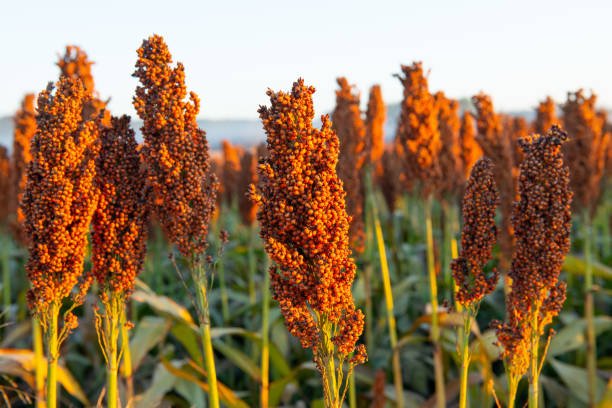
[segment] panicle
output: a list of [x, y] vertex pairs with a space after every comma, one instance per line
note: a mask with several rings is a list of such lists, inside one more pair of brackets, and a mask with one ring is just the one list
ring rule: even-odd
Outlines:
[[231, 207], [239, 192], [237, 189], [237, 185], [241, 169], [240, 167], [241, 157], [243, 153], [240, 147], [234, 146], [227, 140], [223, 140], [222, 143], [223, 161], [221, 183], [223, 186], [224, 198], [227, 205]]
[[477, 127], [478, 131], [476, 139], [484, 154], [495, 164], [493, 171], [496, 183], [500, 192], [500, 206], [501, 218], [500, 229], [501, 233], [500, 242], [501, 259], [500, 266], [503, 271], [508, 270], [508, 260], [512, 257], [514, 242], [514, 235], [511, 222], [512, 204], [516, 197], [516, 185], [513, 155], [513, 141], [510, 132], [504, 130], [503, 118], [494, 111], [492, 100], [488, 95], [481, 93], [471, 98], [477, 110]]
[[29, 94], [24, 97], [21, 106], [14, 118], [14, 123], [15, 127], [14, 132], [13, 147], [10, 168], [11, 178], [9, 192], [10, 197], [9, 208], [11, 232], [16, 241], [25, 246], [27, 245], [26, 235], [23, 227], [24, 219], [24, 214], [19, 206], [23, 196], [27, 181], [27, 164], [31, 161], [30, 144], [36, 132], [36, 113], [34, 105], [35, 101], [35, 94]]
[[[367, 150], [369, 150], [369, 161], [375, 165], [377, 169], [380, 168], [380, 160], [384, 152], [384, 128], [386, 117], [386, 107], [382, 97], [381, 85], [373, 85], [370, 89], [365, 121]], [[379, 175], [379, 170], [375, 172]]]
[[95, 184], [99, 192], [99, 202], [93, 216], [92, 251], [93, 273], [100, 286], [102, 297], [112, 294], [124, 299], [132, 293], [136, 276], [141, 271], [144, 261], [149, 218], [149, 207], [145, 173], [142, 167], [134, 132], [130, 127], [130, 116], [111, 117], [111, 126], [102, 129], [100, 152], [96, 162]]
[[395, 149], [390, 145], [385, 148], [381, 161], [382, 171], [377, 177], [377, 183], [380, 187], [388, 209], [390, 213], [393, 213], [396, 207], [397, 201], [400, 191], [400, 181], [401, 168], [400, 159]]
[[257, 208], [256, 204], [249, 197], [248, 193], [250, 184], [257, 184], [257, 172], [258, 160], [257, 153], [247, 149], [240, 159], [240, 172], [238, 175], [237, 190], [238, 204], [239, 212], [244, 223], [249, 226], [253, 224], [255, 220]]
[[456, 196], [464, 185], [461, 164], [461, 152], [459, 134], [461, 123], [458, 112], [459, 110], [459, 103], [455, 100], [448, 99], [443, 92], [438, 92], [434, 95], [439, 114], [438, 118], [441, 147], [438, 156], [438, 164], [440, 172], [440, 176], [435, 185], [437, 194], [441, 199], [446, 195]]
[[423, 74], [422, 62], [415, 62], [410, 66], [402, 65], [402, 74], [396, 74], [403, 86], [403, 97], [399, 122], [396, 137], [397, 141], [401, 147], [401, 159], [403, 167], [404, 180], [407, 187], [411, 187], [416, 180], [421, 182], [421, 191], [424, 196], [428, 196], [432, 191], [434, 184], [439, 178], [438, 156], [442, 147], [438, 122], [438, 108], [434, 96], [429, 92], [427, 77]]
[[610, 134], [604, 131], [604, 121], [601, 116], [596, 113], [595, 106], [597, 97], [594, 93], [587, 98], [584, 94], [582, 88], [576, 92], [570, 92], [566, 102], [563, 106], [563, 125], [569, 136], [569, 141], [564, 147], [568, 165], [571, 169], [570, 186], [575, 195], [574, 203], [575, 209], [586, 210], [593, 214], [600, 200], [601, 192], [601, 181], [604, 170], [607, 147], [610, 142]]
[[345, 210], [343, 185], [336, 172], [339, 150], [339, 141], [327, 116], [323, 116], [321, 130], [311, 126], [314, 115], [312, 95], [316, 90], [299, 79], [289, 93], [268, 91], [271, 107], [261, 106], [259, 112], [267, 137], [268, 157], [262, 160], [258, 168], [258, 190], [253, 184], [250, 189], [251, 198], [258, 203], [257, 218], [261, 226], [261, 235], [265, 242], [265, 249], [274, 263], [270, 268], [272, 292], [279, 305], [289, 331], [300, 340], [303, 348], [312, 348], [317, 362], [324, 358], [317, 353], [326, 341], [323, 337], [325, 322], [336, 325], [337, 332], [332, 339], [342, 358], [355, 351], [357, 360], [365, 359], [365, 350], [354, 345], [363, 331], [363, 314], [354, 307], [351, 289], [356, 270], [349, 246], [349, 218]]
[[0, 145], [0, 226], [4, 226], [9, 220], [9, 207], [11, 198], [9, 194], [9, 188], [11, 177], [10, 170], [10, 159], [6, 147]]
[[196, 120], [199, 109], [199, 97], [191, 91], [187, 100], [184, 68], [181, 63], [171, 68], [172, 58], [162, 36], [154, 35], [143, 41], [139, 51], [134, 76], [141, 80], [132, 103], [143, 122], [142, 131], [144, 138], [142, 153], [146, 167], [147, 180], [151, 189], [151, 203], [154, 213], [171, 241], [176, 245], [183, 256], [189, 257], [201, 255], [207, 246], [208, 225], [214, 210], [217, 187], [216, 177], [211, 173], [206, 133], [198, 127]]
[[536, 118], [533, 124], [534, 132], [538, 134], [544, 134], [550, 129], [553, 124], [559, 125], [560, 121], [557, 117], [557, 108], [553, 99], [548, 95], [545, 100], [540, 102], [537, 108], [536, 114]]
[[471, 170], [474, 165], [483, 154], [482, 150], [476, 139], [476, 122], [472, 113], [468, 110], [466, 110], [463, 115], [461, 123], [460, 134], [461, 157], [461, 161], [463, 169], [463, 174], [465, 179], [469, 178]]
[[65, 49], [65, 53], [60, 58], [57, 64], [60, 69], [61, 75], [70, 77], [81, 81], [85, 90], [92, 96], [83, 106], [82, 113], [83, 119], [94, 119], [102, 112], [102, 117], [101, 122], [106, 126], [110, 125], [110, 113], [106, 110], [106, 102], [99, 99], [98, 94], [95, 88], [91, 67], [95, 63], [90, 61], [86, 52], [77, 46], [69, 45]]
[[[498, 340], [504, 347], [503, 355], [509, 366], [511, 372], [518, 376], [523, 376], [529, 365], [529, 345], [532, 334], [542, 336], [544, 329], [561, 310], [565, 297], [566, 283], [558, 281], [564, 259], [570, 248], [571, 210], [572, 194], [569, 187], [569, 168], [564, 164], [561, 147], [567, 140], [567, 134], [554, 124], [545, 136], [535, 134], [519, 141], [526, 157], [520, 167], [519, 186], [519, 200], [514, 204], [513, 221], [516, 240], [516, 246], [509, 275], [512, 280], [511, 288], [506, 301], [506, 323], [495, 322], [491, 325], [496, 328]], [[537, 327], [531, 328], [532, 316], [537, 316]], [[537, 334], [530, 331], [537, 330]]]
[[494, 290], [499, 276], [497, 270], [493, 269], [488, 277], [485, 274], [484, 268], [491, 257], [492, 249], [497, 240], [498, 231], [495, 222], [496, 209], [499, 204], [499, 194], [493, 177], [491, 160], [483, 156], [473, 167], [465, 191], [462, 204], [463, 222], [463, 228], [461, 238], [461, 251], [458, 258], [454, 259], [451, 264], [452, 275], [458, 288], [456, 295], [456, 300], [466, 308], [479, 303], [483, 297]]
[[[93, 184], [95, 173], [95, 159], [98, 153], [99, 123], [89, 120], [83, 121], [81, 117], [82, 108], [91, 98], [79, 81], [62, 75], [55, 91], [52, 82], [38, 97], [37, 131], [31, 143], [31, 160], [27, 167], [27, 182], [21, 206], [25, 218], [24, 225], [29, 247], [29, 257], [26, 265], [27, 275], [32, 284], [27, 296], [29, 309], [46, 325], [45, 317], [51, 303], [60, 304], [63, 299], [68, 296], [82, 274], [84, 257], [87, 246], [90, 221], [97, 204], [97, 194]], [[76, 328], [76, 317], [70, 314], [64, 319], [68, 328]], [[74, 298], [74, 303], [79, 304], [83, 299], [81, 293]], [[88, 287], [88, 282], [83, 282], [83, 288]]]
[[336, 106], [332, 114], [333, 127], [340, 142], [340, 150], [337, 169], [338, 174], [346, 192], [346, 211], [351, 218], [349, 231], [351, 246], [357, 253], [365, 251], [364, 213], [363, 209], [365, 198], [363, 167], [369, 155], [367, 149], [366, 130], [359, 107], [360, 103], [360, 96], [355, 87], [350, 85], [345, 77], [340, 77], [336, 80], [340, 88], [336, 93]]

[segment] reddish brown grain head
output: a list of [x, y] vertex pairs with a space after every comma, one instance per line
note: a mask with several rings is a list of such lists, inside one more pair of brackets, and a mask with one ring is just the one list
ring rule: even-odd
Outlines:
[[24, 219], [24, 215], [19, 206], [26, 186], [27, 178], [27, 164], [31, 161], [30, 144], [36, 132], [36, 113], [34, 105], [35, 101], [35, 94], [29, 94], [24, 97], [21, 106], [14, 118], [14, 122], [15, 126], [11, 162], [11, 175], [10, 186], [8, 190], [10, 192], [9, 213], [11, 220], [11, 229], [14, 239], [21, 244], [25, 246], [27, 245], [26, 235], [23, 227]]
[[[520, 167], [519, 190], [519, 200], [514, 204], [513, 221], [516, 240], [516, 246], [509, 275], [512, 280], [511, 290], [506, 299], [507, 319], [504, 323], [496, 322], [492, 325], [496, 328], [499, 341], [504, 346], [504, 358], [509, 365], [511, 372], [519, 376], [525, 373], [529, 365], [528, 352], [532, 330], [537, 330], [536, 336], [542, 336], [545, 326], [559, 313], [565, 299], [565, 283], [558, 280], [565, 257], [570, 248], [571, 210], [572, 193], [569, 188], [569, 168], [564, 164], [561, 147], [567, 140], [567, 134], [554, 124], [546, 136], [534, 135], [520, 141], [525, 157]], [[537, 326], [532, 328], [530, 324], [533, 316], [537, 316]]]
[[93, 272], [100, 286], [100, 294], [103, 300], [110, 295], [116, 295], [123, 299], [131, 294], [135, 279], [142, 268], [146, 251], [146, 241], [149, 217], [149, 205], [146, 184], [146, 175], [142, 167], [134, 132], [130, 127], [130, 117], [124, 116], [120, 118], [112, 117], [111, 126], [102, 130], [100, 152], [96, 162], [97, 173], [95, 179], [95, 184], [99, 192], [99, 202], [93, 216], [92, 251]]
[[403, 87], [403, 99], [401, 103], [401, 112], [396, 137], [398, 143], [401, 147], [401, 159], [406, 187], [411, 188], [415, 180], [420, 182], [421, 191], [424, 196], [431, 194], [435, 183], [439, 178], [438, 156], [441, 149], [441, 145], [438, 118], [438, 106], [433, 95], [429, 91], [427, 78], [424, 73], [421, 62], [416, 62], [409, 66], [401, 65], [402, 73], [397, 75]]
[[221, 170], [222, 177], [221, 178], [221, 184], [223, 187], [223, 194], [225, 202], [231, 208], [239, 193], [237, 185], [241, 170], [240, 165], [241, 157], [243, 153], [240, 147], [232, 145], [228, 140], [223, 140], [222, 142], [223, 164]]
[[247, 150], [242, 156], [240, 162], [240, 172], [238, 176], [237, 190], [238, 206], [242, 221], [247, 225], [250, 226], [255, 222], [257, 206], [249, 197], [248, 192], [251, 184], [257, 184], [257, 172], [258, 160], [257, 153], [250, 150]]
[[9, 210], [11, 198], [9, 194], [9, 188], [11, 179], [10, 168], [10, 159], [6, 147], [0, 145], [0, 226], [4, 226], [9, 220]]
[[555, 102], [549, 95], [545, 100], [540, 102], [537, 108], [536, 113], [536, 118], [533, 124], [534, 132], [538, 134], [544, 134], [550, 129], [553, 124], [560, 124], [560, 121], [557, 117], [557, 108]]
[[301, 341], [303, 347], [313, 349], [316, 361], [320, 361], [319, 351], [323, 342], [321, 325], [332, 322], [337, 328], [332, 340], [342, 358], [355, 351], [358, 361], [366, 356], [363, 348], [356, 349], [356, 343], [363, 330], [363, 314], [354, 307], [351, 289], [356, 270], [349, 246], [349, 218], [345, 210], [343, 186], [336, 172], [339, 150], [339, 141], [327, 116], [323, 116], [321, 130], [311, 126], [314, 115], [312, 95], [316, 89], [305, 85], [300, 78], [289, 93], [268, 91], [271, 103], [269, 107], [261, 106], [259, 112], [267, 137], [268, 156], [258, 167], [258, 189], [251, 185], [251, 198], [258, 203], [257, 217], [261, 227], [261, 235], [265, 242], [265, 249], [274, 263], [270, 270], [272, 292], [279, 305], [289, 331]]
[[340, 150], [337, 171], [346, 192], [346, 210], [351, 218], [349, 231], [351, 246], [357, 253], [365, 251], [364, 212], [365, 191], [363, 183], [364, 175], [364, 166], [369, 156], [368, 148], [369, 144], [366, 138], [366, 128], [361, 117], [359, 92], [343, 77], [337, 79], [340, 89], [336, 91], [336, 106], [332, 114], [333, 127], [338, 137], [340, 144]]
[[372, 401], [369, 408], [384, 408], [386, 403], [385, 390], [386, 382], [384, 370], [381, 368], [379, 368], [376, 373], [376, 375], [372, 389]]
[[438, 118], [441, 147], [438, 156], [438, 164], [440, 172], [438, 180], [435, 184], [437, 196], [442, 198], [446, 196], [457, 197], [464, 184], [461, 156], [460, 133], [461, 122], [459, 116], [459, 103], [455, 100], [447, 99], [443, 92], [438, 92], [434, 95], [439, 114]]
[[386, 107], [382, 97], [382, 93], [380, 85], [373, 85], [370, 89], [365, 121], [366, 133], [366, 141], [368, 145], [369, 157], [369, 161], [378, 167], [384, 151], [384, 128], [386, 117]]
[[66, 46], [64, 55], [61, 56], [57, 64], [61, 72], [61, 76], [67, 76], [81, 81], [84, 87], [86, 92], [93, 96], [83, 105], [82, 112], [83, 119], [95, 119], [101, 112], [103, 117], [99, 120], [107, 127], [110, 123], [110, 112], [106, 111], [106, 103], [99, 98], [95, 86], [91, 68], [94, 62], [90, 61], [86, 52], [77, 46], [71, 45]]
[[514, 243], [512, 223], [511, 224], [512, 204], [516, 197], [516, 184], [514, 166], [514, 157], [512, 133], [504, 130], [503, 117], [495, 112], [491, 98], [482, 93], [471, 98], [477, 110], [477, 127], [478, 131], [476, 139], [483, 152], [495, 165], [493, 169], [495, 180], [499, 190], [501, 203], [500, 207], [501, 217], [500, 229], [501, 233], [500, 240], [501, 259], [500, 267], [505, 273], [509, 268], [508, 260], [512, 257]]
[[569, 137], [569, 141], [565, 147], [565, 153], [570, 170], [570, 182], [571, 188], [575, 195], [574, 203], [575, 209], [582, 211], [586, 210], [593, 214], [599, 203], [601, 196], [601, 181], [604, 171], [605, 162], [610, 135], [604, 131], [604, 120], [597, 113], [595, 107], [597, 96], [592, 93], [587, 99], [582, 90], [572, 93], [568, 93], [568, 98], [563, 107], [563, 123]]
[[200, 256], [207, 246], [208, 225], [214, 210], [217, 187], [216, 177], [211, 173], [206, 133], [198, 127], [196, 120], [199, 109], [199, 97], [191, 91], [188, 101], [183, 64], [171, 67], [172, 57], [162, 37], [155, 35], [145, 40], [138, 52], [135, 75], [140, 81], [133, 103], [138, 114], [143, 121], [144, 144], [142, 152], [146, 166], [147, 180], [151, 189], [151, 202], [153, 210], [167, 235], [185, 257]]
[[382, 171], [377, 177], [376, 181], [380, 188], [389, 212], [394, 213], [401, 188], [400, 181], [401, 170], [402, 170], [400, 159], [392, 145], [386, 147], [381, 160]]
[[452, 275], [458, 289], [456, 293], [456, 301], [468, 308], [479, 303], [485, 295], [495, 290], [499, 274], [494, 268], [487, 277], [484, 269], [491, 256], [492, 249], [497, 240], [498, 229], [495, 224], [496, 209], [499, 203], [499, 194], [493, 177], [491, 160], [483, 156], [473, 167], [465, 191], [462, 204], [463, 222], [463, 228], [461, 238], [461, 251], [459, 257], [453, 260], [451, 264]]
[[[27, 166], [27, 182], [21, 206], [25, 218], [24, 226], [29, 246], [29, 256], [26, 265], [27, 275], [32, 284], [27, 296], [30, 310], [45, 326], [47, 311], [51, 303], [58, 305], [68, 296], [82, 274], [90, 222], [97, 203], [97, 194], [93, 184], [95, 173], [95, 159], [98, 153], [97, 141], [99, 133], [98, 122], [81, 120], [81, 110], [90, 98], [80, 81], [65, 76], [60, 78], [55, 91], [51, 83], [38, 97], [37, 131], [30, 146], [32, 159]], [[76, 326], [76, 318], [70, 315], [66, 321], [70, 329]], [[79, 302], [83, 299], [80, 293], [74, 301]], [[87, 287], [87, 281], [82, 286]]]
[[469, 177], [471, 170], [474, 165], [483, 154], [482, 150], [476, 139], [476, 122], [473, 115], [470, 111], [466, 110], [463, 115], [461, 123], [460, 134], [461, 158], [463, 173], [465, 180]]

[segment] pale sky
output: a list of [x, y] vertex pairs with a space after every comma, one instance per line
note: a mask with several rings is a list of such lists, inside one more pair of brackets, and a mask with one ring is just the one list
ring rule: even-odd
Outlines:
[[365, 101], [369, 86], [380, 83], [387, 103], [401, 100], [401, 88], [398, 80], [392, 77], [404, 65], [420, 59], [429, 70], [431, 91], [444, 90], [449, 97], [470, 96], [482, 90], [492, 95], [499, 110], [529, 109], [548, 94], [561, 103], [567, 91], [579, 88], [593, 89], [599, 96], [599, 105], [612, 107], [612, 1], [493, 1], [300, 1], [129, 1], [31, 1], [11, 0], [0, 5], [0, 116], [14, 114], [24, 93], [41, 91], [48, 81], [56, 79], [59, 71], [54, 62], [67, 44], [80, 45], [95, 63], [94, 76], [101, 98], [112, 97], [109, 108], [115, 113], [134, 114], [131, 102], [137, 80], [131, 77], [138, 48], [144, 38], [154, 33], [163, 35], [175, 60], [184, 62], [188, 88], [199, 95], [202, 102], [200, 116], [206, 118], [257, 118], [257, 105], [267, 103], [266, 88], [287, 90], [299, 76], [316, 87], [315, 106], [319, 113], [333, 109], [337, 76], [345, 76], [359, 87]]

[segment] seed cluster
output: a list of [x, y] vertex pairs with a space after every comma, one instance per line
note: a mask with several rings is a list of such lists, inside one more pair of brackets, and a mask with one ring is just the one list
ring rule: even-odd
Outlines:
[[9, 204], [10, 196], [5, 192], [8, 192], [11, 177], [10, 172], [10, 161], [7, 149], [3, 146], [0, 145], [0, 191], [4, 192], [0, 196], [0, 225], [1, 225], [7, 222], [9, 218]]
[[221, 170], [221, 184], [223, 187], [223, 194], [225, 202], [230, 208], [240, 193], [237, 188], [237, 183], [241, 170], [240, 163], [242, 152], [240, 147], [232, 145], [227, 139], [222, 141], [223, 162]]
[[[380, 167], [380, 160], [384, 152], [384, 127], [386, 116], [386, 107], [382, 97], [382, 93], [380, 85], [373, 85], [370, 89], [365, 121], [367, 150], [369, 151], [369, 162], [375, 164], [377, 171]], [[380, 172], [376, 171], [377, 175]]]
[[102, 301], [109, 301], [105, 298], [110, 292], [123, 298], [129, 296], [133, 289], [135, 278], [142, 268], [146, 251], [146, 241], [148, 226], [149, 210], [146, 186], [146, 177], [142, 168], [138, 148], [128, 115], [120, 118], [111, 117], [111, 126], [102, 130], [100, 140], [100, 153], [96, 162], [97, 173], [95, 179], [95, 184], [99, 192], [99, 202], [93, 217], [92, 254], [93, 273], [100, 285]]
[[482, 150], [476, 139], [476, 122], [474, 116], [470, 111], [466, 110], [463, 115], [461, 122], [460, 133], [460, 138], [461, 152], [460, 156], [463, 169], [463, 174], [465, 179], [469, 178], [470, 173], [472, 168], [478, 160], [483, 154]]
[[[356, 352], [355, 363], [365, 359], [365, 348], [354, 346], [363, 330], [364, 318], [362, 312], [355, 308], [351, 292], [356, 269], [349, 246], [349, 218], [345, 210], [343, 185], [336, 173], [339, 150], [339, 142], [328, 116], [323, 116], [321, 130], [311, 126], [314, 115], [312, 95], [316, 90], [299, 79], [293, 86], [291, 93], [268, 91], [271, 107], [260, 106], [259, 111], [267, 137], [268, 156], [258, 167], [258, 190], [252, 185], [250, 190], [251, 198], [258, 203], [257, 218], [261, 226], [261, 235], [265, 242], [265, 249], [275, 264], [270, 269], [272, 290], [291, 333], [300, 339], [303, 348], [312, 348], [318, 367], [323, 358], [329, 339], [337, 348], [340, 358], [345, 358], [349, 353]], [[324, 326], [330, 324], [337, 328], [330, 339], [324, 338]]]
[[238, 197], [238, 207], [241, 218], [246, 225], [251, 226], [255, 222], [257, 208], [256, 204], [249, 198], [248, 194], [249, 186], [257, 183], [257, 172], [258, 160], [257, 153], [247, 150], [242, 156], [240, 160], [240, 171], [236, 186]]
[[540, 102], [537, 109], [536, 114], [536, 118], [533, 125], [534, 127], [534, 132], [538, 134], [544, 134], [550, 129], [553, 124], [560, 124], [559, 120], [556, 113], [557, 109], [554, 101], [549, 95], [545, 100]]
[[435, 183], [439, 178], [438, 156], [442, 146], [438, 122], [438, 106], [433, 95], [429, 92], [427, 79], [423, 72], [422, 63], [416, 62], [409, 66], [402, 65], [402, 74], [396, 74], [403, 86], [403, 97], [399, 122], [396, 137], [398, 144], [402, 147], [399, 151], [403, 167], [404, 181], [407, 187], [412, 187], [413, 181], [421, 181], [421, 193], [426, 197], [431, 193]]
[[145, 40], [138, 50], [138, 58], [134, 75], [140, 80], [133, 103], [138, 114], [143, 121], [144, 144], [142, 152], [146, 166], [147, 180], [151, 189], [151, 203], [155, 214], [170, 240], [176, 245], [183, 256], [190, 257], [202, 254], [207, 246], [208, 225], [214, 209], [217, 187], [216, 177], [210, 172], [208, 145], [205, 132], [199, 128], [196, 119], [199, 109], [199, 98], [192, 91], [187, 102], [184, 67], [180, 62], [175, 68], [171, 67], [172, 57], [162, 37], [155, 35]]
[[31, 161], [30, 144], [36, 132], [36, 113], [34, 105], [35, 99], [35, 94], [29, 94], [24, 97], [21, 106], [14, 118], [14, 125], [15, 125], [13, 146], [10, 171], [11, 175], [10, 188], [7, 190], [10, 191], [9, 213], [11, 217], [11, 231], [16, 241], [23, 245], [27, 245], [26, 235], [23, 227], [24, 219], [24, 215], [19, 206], [23, 196], [27, 181], [27, 164]]
[[472, 168], [463, 197], [462, 210], [464, 224], [461, 237], [461, 251], [459, 257], [453, 260], [451, 264], [452, 276], [458, 288], [456, 295], [457, 302], [467, 307], [477, 304], [481, 301], [483, 297], [494, 290], [499, 276], [498, 272], [494, 268], [488, 278], [485, 274], [484, 268], [491, 257], [492, 249], [497, 240], [498, 229], [495, 224], [496, 209], [499, 204], [499, 194], [493, 177], [491, 160], [483, 156]]
[[396, 207], [398, 197], [400, 193], [400, 185], [399, 180], [401, 172], [401, 163], [396, 150], [391, 147], [387, 147], [384, 151], [381, 162], [382, 171], [377, 177], [377, 184], [379, 185], [389, 212], [393, 213]]
[[[572, 193], [569, 188], [569, 168], [564, 165], [561, 147], [567, 140], [567, 134], [554, 124], [546, 136], [534, 135], [521, 140], [520, 144], [525, 155], [525, 159], [520, 167], [519, 188], [520, 200], [514, 204], [513, 221], [516, 239], [516, 246], [509, 275], [512, 280], [512, 288], [506, 299], [507, 319], [504, 323], [496, 322], [492, 325], [496, 328], [499, 342], [504, 346], [504, 359], [510, 363], [510, 371], [519, 376], [525, 373], [529, 365], [528, 349], [532, 333], [540, 337], [543, 333], [544, 329], [561, 310], [565, 297], [566, 283], [558, 281], [564, 259], [570, 248], [571, 210]], [[537, 327], [533, 328], [530, 324], [533, 316], [537, 316]], [[536, 334], [530, 331], [537, 330]]]
[[86, 92], [92, 96], [83, 106], [82, 115], [84, 119], [95, 119], [101, 112], [103, 116], [101, 120], [106, 127], [110, 124], [110, 113], [106, 111], [106, 102], [99, 99], [95, 88], [93, 76], [91, 71], [91, 67], [94, 63], [88, 59], [87, 53], [77, 46], [68, 45], [65, 50], [65, 54], [61, 56], [57, 64], [60, 69], [62, 75], [81, 80]]
[[360, 109], [360, 95], [348, 82], [346, 78], [341, 77], [336, 80], [340, 88], [336, 93], [336, 106], [332, 114], [332, 122], [341, 146], [339, 155], [337, 171], [346, 192], [346, 211], [351, 218], [349, 232], [351, 247], [357, 252], [363, 252], [365, 248], [364, 219], [364, 212], [365, 192], [363, 182], [363, 167], [369, 156], [368, 148], [369, 142], [366, 138], [366, 128], [362, 119]]
[[492, 100], [488, 95], [482, 93], [473, 97], [473, 102], [477, 111], [477, 127], [478, 131], [476, 139], [484, 154], [494, 162], [495, 166], [493, 170], [496, 183], [499, 189], [501, 203], [500, 207], [501, 217], [500, 229], [501, 233], [500, 242], [500, 248], [502, 256], [500, 266], [505, 272], [508, 268], [506, 261], [512, 257], [514, 242], [514, 235], [511, 222], [512, 204], [516, 197], [516, 184], [514, 175], [513, 144], [511, 133], [505, 130], [503, 124], [503, 118], [494, 111]]
[[461, 121], [458, 114], [459, 108], [459, 103], [455, 100], [448, 99], [443, 92], [436, 92], [435, 99], [439, 114], [438, 118], [441, 146], [438, 157], [438, 164], [440, 172], [440, 176], [435, 186], [437, 195], [442, 198], [447, 195], [454, 196], [458, 195], [464, 184], [461, 156], [461, 147], [459, 139], [459, 133], [461, 125]]
[[[27, 296], [29, 309], [46, 325], [47, 311], [51, 303], [60, 304], [61, 300], [68, 296], [82, 274], [90, 222], [97, 203], [97, 195], [93, 186], [95, 171], [95, 158], [98, 153], [97, 139], [99, 132], [98, 122], [80, 119], [83, 106], [91, 99], [80, 81], [65, 76], [60, 78], [54, 94], [52, 83], [38, 97], [37, 132], [31, 143], [32, 158], [27, 168], [27, 182], [22, 204], [25, 221], [24, 226], [29, 244], [29, 256], [26, 267], [28, 277], [32, 284]], [[67, 331], [77, 326], [76, 318], [70, 314], [66, 322]], [[77, 303], [83, 297], [77, 296]]]
[[589, 210], [593, 214], [599, 202], [601, 193], [601, 180], [603, 175], [608, 144], [610, 140], [609, 134], [603, 131], [604, 122], [601, 117], [597, 115], [595, 107], [597, 97], [594, 93], [587, 98], [581, 89], [576, 92], [568, 94], [567, 100], [563, 107], [563, 125], [571, 139], [565, 146], [565, 154], [571, 170], [570, 186], [575, 195], [574, 204], [576, 208]]

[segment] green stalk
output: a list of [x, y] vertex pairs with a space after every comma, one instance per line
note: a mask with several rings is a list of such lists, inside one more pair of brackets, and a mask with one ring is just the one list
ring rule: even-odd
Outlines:
[[515, 406], [515, 402], [518, 386], [518, 385], [520, 378], [514, 376], [508, 375], [508, 387], [509, 391], [508, 398], [508, 408], [514, 408]]
[[372, 209], [372, 203], [374, 199], [372, 192], [373, 191], [371, 177], [371, 164], [366, 169], [365, 181], [366, 186], [365, 207], [365, 222], [366, 236], [364, 260], [364, 278], [365, 312], [365, 333], [366, 349], [371, 350], [373, 346], [373, 324], [374, 320], [372, 300], [372, 275], [373, 245]]
[[459, 408], [467, 408], [467, 399], [468, 389], [467, 387], [470, 361], [469, 346], [470, 328], [471, 330], [472, 319], [474, 315], [472, 308], [469, 308], [463, 312], [464, 318], [464, 325], [461, 331], [461, 363], [460, 393]]
[[355, 376], [354, 372], [350, 372], [349, 383], [349, 408], [357, 408], [357, 398], [356, 393]]
[[593, 281], [591, 229], [591, 220], [588, 208], [584, 213], [584, 247], [585, 269], [585, 312], [587, 324], [586, 332], [587, 340], [587, 364], [588, 386], [588, 392], [589, 406], [593, 407], [595, 405], [596, 393], [596, 343], [594, 321]]
[[397, 407], [403, 408], [403, 386], [399, 351], [397, 348], [397, 340], [396, 323], [393, 310], [393, 299], [391, 287], [385, 247], [382, 233], [375, 206], [372, 210], [374, 222], [376, 238], [379, 252], [382, 278], [385, 297], [388, 326], [389, 333], [393, 355], [393, 368]]
[[437, 285], [434, 259], [433, 236], [431, 214], [431, 198], [428, 198], [425, 203], [427, 250], [427, 260], [429, 279], [432, 310], [432, 341], [434, 349], [434, 363], [435, 381], [437, 408], [445, 408], [445, 396], [443, 370], [441, 351], [439, 341], [438, 303], [437, 296]]
[[10, 320], [11, 300], [11, 279], [10, 262], [8, 249], [8, 245], [4, 243], [2, 252], [1, 257], [3, 276], [3, 308], [4, 320], [5, 322]]
[[528, 403], [529, 408], [537, 408], [538, 404], [539, 380], [539, 375], [538, 352], [539, 340], [538, 323], [539, 307], [532, 307], [531, 336], [531, 357], [529, 383], [529, 396]]
[[49, 307], [47, 319], [47, 329], [45, 338], [47, 345], [47, 391], [46, 396], [48, 408], [56, 408], [57, 404], [57, 364], [59, 355], [58, 332], [58, 324], [59, 306], [54, 301]]
[[269, 408], [269, 315], [270, 293], [270, 275], [267, 267], [264, 272], [264, 273], [263, 297], [262, 304], [263, 308], [262, 313], [262, 345], [261, 366], [262, 386], [260, 398], [261, 402], [261, 408]]
[[[230, 318], [228, 300], [225, 275], [224, 264], [222, 261], [217, 264], [217, 273], [218, 273], [221, 296], [222, 315], [225, 323], [229, 323]], [[218, 227], [219, 231], [215, 231], [216, 235], [218, 246], [222, 245], [221, 241], [219, 237], [219, 233], [223, 228], [224, 223], [223, 214], [224, 213], [223, 208], [220, 208], [218, 218]]]
[[194, 276], [198, 286], [196, 290], [198, 302], [200, 310], [200, 329], [202, 333], [203, 349], [205, 367], [209, 388], [209, 404], [211, 408], [220, 408], [216, 372], [210, 329], [210, 321], [207, 294], [207, 280], [202, 266], [199, 262], [194, 266], [196, 269]]
[[249, 291], [249, 299], [252, 306], [256, 303], [256, 289], [255, 285], [256, 273], [256, 261], [254, 249], [254, 245], [256, 237], [256, 225], [254, 222], [249, 228], [248, 255]]
[[444, 254], [442, 266], [444, 283], [446, 288], [446, 298], [450, 300], [453, 288], [453, 282], [450, 265], [453, 259], [451, 252], [452, 252], [452, 241], [454, 237], [454, 232], [452, 226], [452, 222], [451, 205], [446, 200], [442, 200], [442, 204], [443, 220], [444, 224], [443, 229], [443, 250]]
[[37, 318], [33, 318], [32, 321], [33, 347], [34, 351], [35, 371], [36, 399], [36, 408], [45, 408], [44, 391], [45, 386], [44, 369], [44, 356], [42, 340], [42, 330], [39, 322]]
[[132, 368], [131, 353], [129, 341], [129, 336], [127, 327], [126, 322], [125, 311], [124, 309], [123, 313], [121, 329], [121, 337], [123, 353], [122, 363], [123, 375], [126, 382], [126, 407], [129, 408], [133, 406], [133, 400], [134, 396], [133, 391], [133, 377]]

